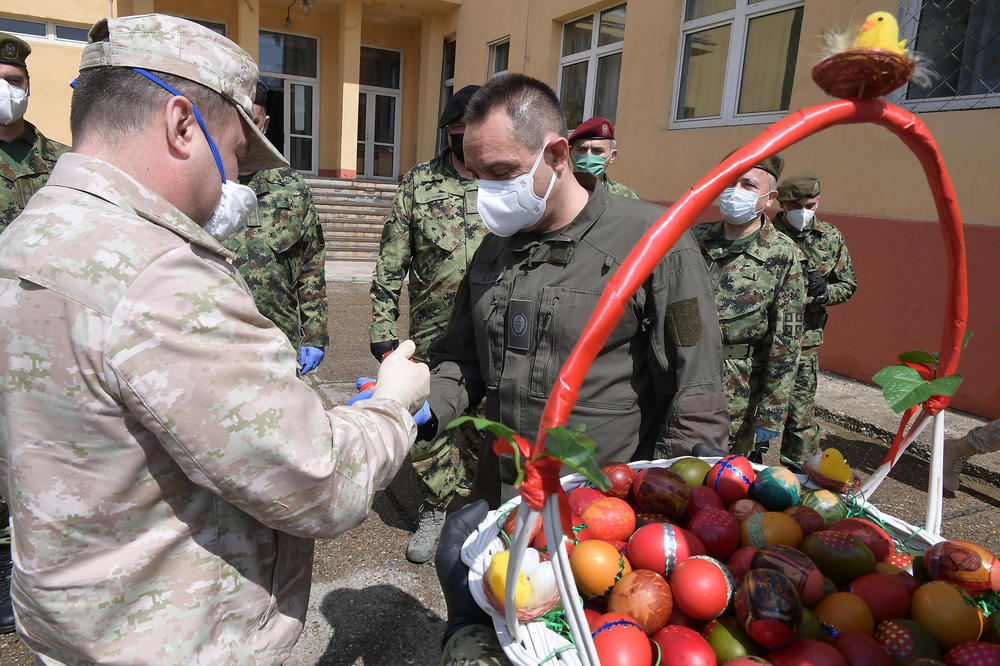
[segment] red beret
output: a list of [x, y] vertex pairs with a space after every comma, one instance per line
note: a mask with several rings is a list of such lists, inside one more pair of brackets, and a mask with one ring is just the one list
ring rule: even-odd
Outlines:
[[614, 139], [614, 126], [612, 122], [605, 118], [597, 117], [593, 117], [581, 123], [571, 135], [568, 142], [571, 144], [578, 140], [591, 139]]

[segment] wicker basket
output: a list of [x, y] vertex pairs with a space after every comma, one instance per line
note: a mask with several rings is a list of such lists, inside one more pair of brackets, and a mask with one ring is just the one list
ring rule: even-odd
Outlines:
[[[462, 551], [463, 561], [469, 566], [469, 587], [478, 604], [492, 617], [499, 641], [508, 659], [516, 666], [562, 665], [579, 666], [581, 662], [573, 645], [540, 621], [519, 623], [520, 640], [515, 641], [508, 630], [503, 614], [496, 610], [486, 599], [482, 580], [494, 554], [507, 548], [500, 534], [500, 524], [507, 513], [520, 503], [519, 496], [490, 513], [464, 543]], [[906, 537], [911, 550], [925, 550], [942, 539], [892, 516], [888, 516], [866, 502], [860, 503], [868, 514], [886, 526], [894, 537]], [[562, 478], [562, 485], [567, 491], [587, 484], [586, 479], [577, 473]], [[636, 462], [629, 465], [637, 470], [668, 466], [674, 462], [676, 459]], [[804, 489], [818, 487], [804, 476], [797, 476]], [[720, 458], [702, 458], [708, 464], [714, 464]], [[766, 465], [754, 465], [755, 470], [762, 470]]]
[[871, 99], [881, 97], [905, 84], [914, 73], [915, 63], [912, 58], [888, 50], [875, 48], [855, 48], [829, 56], [812, 67], [812, 77], [819, 87], [831, 96], [844, 99]]

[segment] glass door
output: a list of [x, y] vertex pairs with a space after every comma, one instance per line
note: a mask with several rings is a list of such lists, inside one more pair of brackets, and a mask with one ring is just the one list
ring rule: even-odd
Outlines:
[[287, 139], [287, 150], [286, 155], [291, 167], [303, 173], [315, 175], [317, 171], [317, 161], [318, 145], [316, 140], [317, 110], [318, 98], [314, 84], [285, 79], [284, 84], [285, 108], [284, 120], [285, 124], [284, 132]]
[[359, 94], [358, 117], [358, 175], [370, 178], [396, 179], [398, 174], [398, 134], [400, 103], [400, 93], [370, 88], [361, 88]]

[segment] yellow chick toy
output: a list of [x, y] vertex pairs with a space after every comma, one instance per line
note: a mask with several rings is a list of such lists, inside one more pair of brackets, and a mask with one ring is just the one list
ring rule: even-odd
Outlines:
[[837, 492], [844, 492], [853, 480], [854, 475], [841, 452], [834, 448], [829, 448], [824, 451], [818, 451], [806, 460], [805, 466], [808, 476], [819, 485], [827, 489]]
[[884, 11], [873, 12], [868, 16], [851, 45], [851, 48], [879, 48], [901, 54], [907, 53], [906, 40], [899, 40], [899, 31], [897, 22], [894, 16]]

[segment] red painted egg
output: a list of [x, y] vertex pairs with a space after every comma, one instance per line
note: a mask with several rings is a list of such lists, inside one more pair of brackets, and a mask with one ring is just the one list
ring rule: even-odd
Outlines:
[[1000, 591], [1000, 563], [994, 555], [977, 544], [959, 540], [947, 540], [934, 545], [924, 554], [924, 566], [927, 573], [932, 579], [951, 582], [970, 592], [976, 592], [985, 590]]
[[713, 508], [704, 510], [695, 515], [688, 524], [688, 530], [696, 536], [705, 547], [707, 554], [717, 559], [725, 561], [740, 547], [740, 527], [735, 518], [725, 508]]
[[943, 649], [948, 649], [964, 643], [979, 640], [983, 627], [983, 614], [968, 593], [956, 585], [943, 581], [932, 581], [923, 585], [914, 593], [911, 601], [910, 616], [928, 631]]
[[766, 508], [758, 501], [750, 498], [743, 498], [732, 503], [727, 507], [731, 514], [736, 518], [737, 522], [741, 524], [747, 520], [752, 515], [766, 512]]
[[755, 641], [765, 647], [774, 648], [788, 644], [794, 639], [801, 616], [801, 603], [794, 585], [789, 579], [779, 572], [769, 569], [752, 569], [746, 575], [737, 590], [734, 605], [737, 617], [743, 627]]
[[767, 660], [774, 666], [852, 666], [836, 648], [822, 641], [815, 641], [809, 638], [800, 638], [790, 645], [767, 652]]
[[568, 492], [568, 499], [572, 514], [577, 515], [582, 515], [583, 511], [592, 503], [607, 496], [597, 489], [588, 487], [579, 487]]
[[878, 642], [871, 636], [856, 632], [846, 632], [834, 638], [833, 645], [845, 658], [850, 666], [893, 666], [893, 661]]
[[941, 652], [934, 638], [919, 624], [911, 619], [903, 618], [881, 621], [875, 631], [874, 637], [896, 663], [927, 657], [940, 660]]
[[1000, 645], [983, 642], [968, 642], [950, 649], [944, 656], [944, 662], [949, 666], [1000, 666]]
[[741, 582], [746, 573], [752, 568], [752, 559], [759, 549], [752, 546], [742, 546], [736, 550], [733, 554], [727, 561], [727, 567], [737, 583]]
[[589, 629], [593, 632], [599, 625], [599, 621], [604, 612], [585, 606], [583, 610]]
[[845, 632], [859, 632], [870, 636], [874, 632], [875, 622], [872, 611], [861, 597], [847, 592], [835, 592], [822, 598], [812, 610], [828, 634], [835, 636]]
[[711, 466], [700, 458], [686, 457], [677, 460], [670, 465], [669, 469], [674, 472], [680, 475], [692, 488], [703, 484]]
[[890, 555], [895, 552], [895, 545], [889, 534], [882, 528], [873, 522], [864, 518], [852, 517], [837, 521], [831, 524], [828, 529], [839, 531], [854, 535], [871, 550], [877, 561], [882, 562], [887, 561]]
[[754, 514], [741, 524], [741, 542], [744, 546], [748, 545], [760, 548], [770, 544], [786, 545], [794, 548], [801, 542], [803, 537], [801, 529], [793, 518], [783, 512], [767, 512]]
[[910, 592], [901, 580], [889, 575], [877, 572], [858, 577], [848, 585], [847, 591], [863, 599], [871, 610], [874, 618], [878, 621], [908, 616], [910, 607]]
[[[653, 635], [652, 639], [660, 647], [660, 666], [716, 666], [717, 662], [715, 654], [708, 642], [702, 635], [690, 628], [678, 625], [668, 625]], [[645, 666], [646, 662], [634, 662], [638, 665]], [[601, 665], [605, 666], [603, 659]]]
[[822, 573], [811, 560], [799, 551], [792, 547], [783, 545], [768, 545], [758, 551], [753, 557], [750, 568], [766, 568], [778, 571], [786, 576], [795, 586], [803, 603], [810, 606], [818, 601], [823, 596], [824, 588], [824, 582]]
[[622, 499], [628, 497], [633, 482], [636, 476], [636, 472], [628, 465], [622, 462], [612, 462], [601, 467], [601, 471], [607, 476], [611, 484], [610, 489], [604, 493], [610, 497]]
[[799, 639], [787, 646], [770, 651], [766, 657], [773, 666], [852, 666], [836, 648], [824, 642], [810, 639]]
[[605, 497], [590, 504], [581, 515], [582, 520], [590, 534], [593, 538], [611, 541], [623, 541], [628, 539], [635, 530], [635, 513], [631, 506], [625, 500], [615, 497]]
[[694, 556], [678, 563], [670, 579], [670, 584], [676, 604], [690, 617], [702, 620], [710, 620], [722, 614], [728, 607], [734, 591], [734, 581], [723, 563], [708, 556]]
[[826, 523], [822, 516], [814, 509], [799, 505], [784, 510], [783, 512], [792, 517], [799, 525], [802, 530], [804, 536], [820, 530], [826, 529]]
[[639, 471], [632, 487], [632, 497], [639, 511], [643, 512], [658, 513], [665, 515], [672, 520], [678, 520], [682, 515], [686, 506], [690, 492], [690, 487], [682, 477], [666, 468], [652, 467]]
[[907, 571], [887, 562], [876, 562], [875, 572], [888, 575], [900, 581], [906, 588], [911, 595], [919, 588], [920, 584], [912, 574]]
[[607, 611], [624, 614], [632, 618], [642, 627], [646, 634], [651, 635], [667, 624], [673, 608], [673, 597], [670, 585], [658, 574], [648, 570], [641, 569], [630, 572], [621, 578], [615, 585], [608, 597]]
[[745, 456], [733, 454], [723, 457], [713, 465], [706, 477], [705, 484], [715, 490], [727, 505], [746, 497], [756, 476], [751, 463]]
[[619, 613], [605, 613], [598, 621], [598, 626], [591, 632], [598, 657], [602, 666], [634, 666], [638, 664], [646, 665], [652, 662], [652, 649], [646, 634], [635, 620]]
[[629, 561], [611, 544], [598, 540], [588, 540], [577, 545], [569, 556], [571, 569], [579, 591], [587, 598], [604, 598], [621, 578], [632, 570]]
[[765, 468], [757, 473], [751, 488], [751, 495], [770, 511], [780, 511], [798, 504], [801, 492], [801, 487], [797, 478], [789, 469], [782, 466], [773, 466]]
[[725, 505], [715, 491], [708, 487], [703, 485], [698, 485], [691, 488], [687, 504], [682, 517], [685, 520], [689, 522], [692, 517], [701, 511], [708, 509], [725, 509]]
[[813, 561], [824, 575], [830, 577], [837, 585], [845, 585], [855, 578], [875, 571], [875, 559], [869, 548], [854, 536], [839, 531], [825, 530], [806, 536], [799, 545], [799, 549]]
[[640, 528], [630, 537], [628, 550], [631, 562], [636, 569], [648, 569], [669, 577], [678, 563], [693, 555], [706, 555], [705, 547], [692, 533], [678, 526], [666, 523], [646, 525]]
[[828, 490], [821, 489], [803, 492], [800, 499], [800, 505], [808, 507], [817, 511], [827, 524], [833, 523], [846, 517], [847, 512], [847, 508], [838, 495]]

